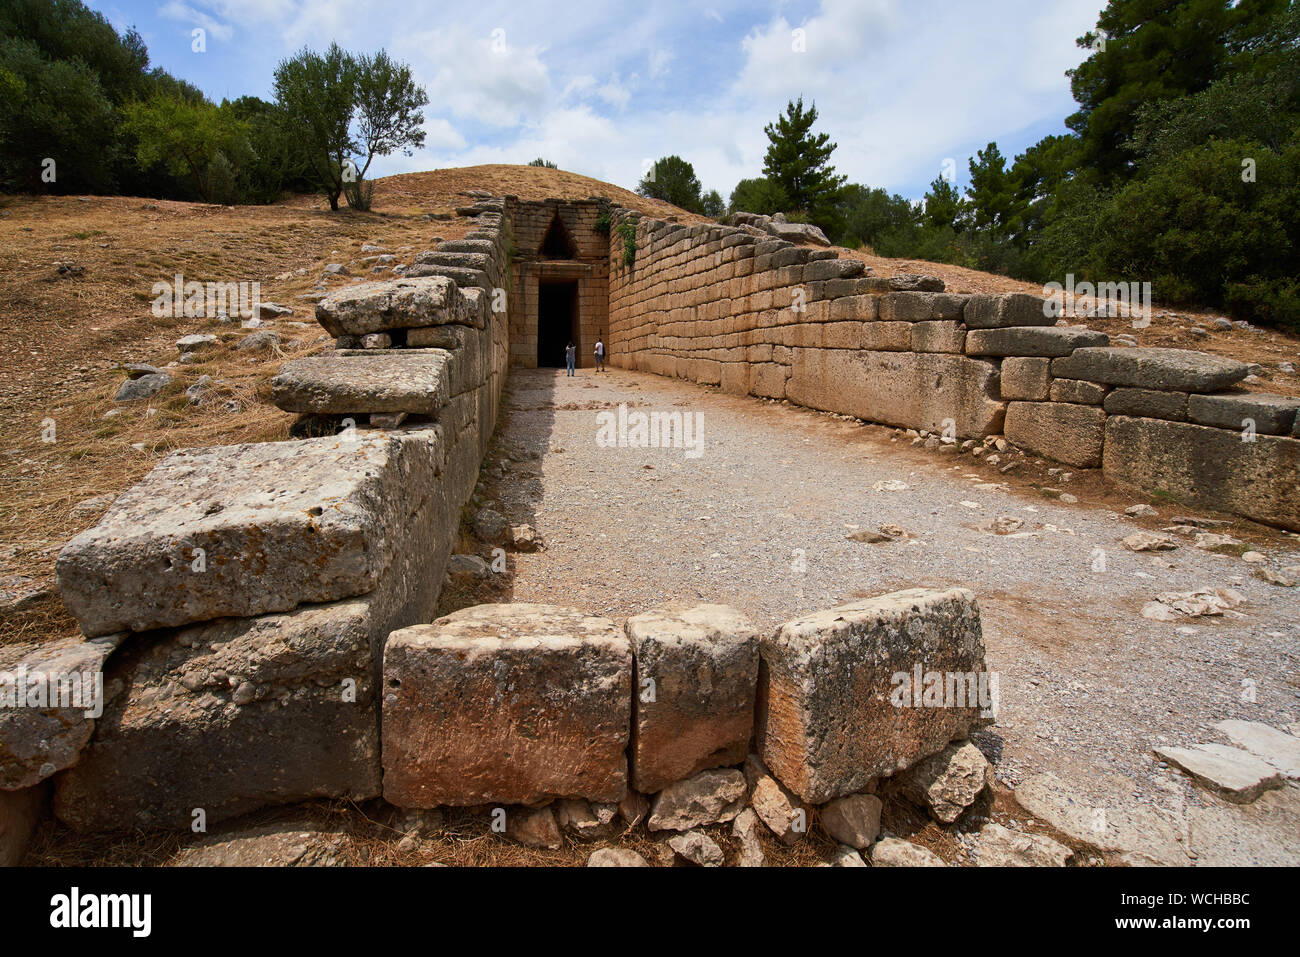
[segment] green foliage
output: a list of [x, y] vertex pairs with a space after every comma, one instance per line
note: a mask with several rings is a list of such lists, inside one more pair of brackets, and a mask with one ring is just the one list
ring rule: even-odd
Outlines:
[[918, 222], [919, 216], [917, 208], [899, 194], [891, 195], [881, 188], [872, 189], [856, 184], [849, 184], [842, 190], [839, 204], [841, 220], [844, 224], [842, 235], [829, 237], [834, 241], [843, 244], [866, 244], [874, 247], [880, 237], [887, 233], [904, 229]]
[[554, 169], [558, 169], [557, 164], [541, 157], [539, 157], [532, 160], [527, 164], [528, 166]]
[[612, 218], [609, 210], [603, 210], [598, 216], [594, 224], [594, 229], [599, 235], [609, 236], [612, 224]]
[[[207, 202], [235, 202], [240, 194], [231, 157], [239, 160], [253, 155], [247, 140], [247, 126], [235, 117], [232, 110], [204, 102], [194, 103], [179, 97], [156, 93], [146, 101], [133, 101], [124, 109], [125, 131], [136, 141], [136, 157], [143, 168], [163, 163], [174, 176], [190, 176], [199, 194]], [[223, 198], [215, 198], [210, 182], [210, 168], [218, 161]]]
[[784, 191], [794, 209], [804, 211], [810, 220], [829, 234], [840, 232], [838, 203], [840, 191], [847, 178], [835, 174], [830, 158], [836, 146], [825, 133], [812, 134], [812, 127], [818, 116], [815, 103], [805, 110], [801, 97], [796, 101], [789, 102], [785, 113], [764, 128], [769, 141], [764, 160], [763, 174]]
[[691, 164], [678, 156], [671, 155], [658, 159], [639, 183], [636, 190], [638, 194], [670, 203], [688, 211], [701, 212], [701, 185]]
[[701, 196], [700, 201], [701, 212], [706, 216], [715, 219], [720, 219], [726, 214], [726, 208], [723, 199], [717, 190], [710, 190]]
[[964, 202], [958, 189], [953, 183], [941, 175], [932, 181], [923, 201], [923, 221], [926, 226], [938, 230], [957, 230], [965, 217]]
[[630, 220], [624, 220], [615, 230], [623, 242], [623, 248], [622, 263], [625, 269], [630, 269], [634, 266], [637, 247], [636, 242], [636, 224]]
[[333, 43], [323, 56], [305, 48], [293, 57], [280, 62], [274, 73], [274, 85], [277, 102], [292, 133], [306, 149], [316, 181], [334, 211], [339, 208], [338, 200], [343, 191], [345, 166], [358, 146], [352, 131], [352, 121], [356, 105], [357, 67], [355, 59]]
[[769, 215], [789, 209], [791, 205], [790, 197], [780, 185], [765, 177], [740, 180], [730, 195], [729, 211], [734, 212], [742, 211], [763, 215]]

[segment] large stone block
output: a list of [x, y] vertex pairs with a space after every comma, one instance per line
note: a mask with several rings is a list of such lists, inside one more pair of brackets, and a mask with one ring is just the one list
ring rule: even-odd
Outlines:
[[426, 278], [409, 278], [353, 285], [335, 291], [317, 304], [315, 317], [331, 336], [361, 335], [395, 329], [452, 323], [482, 326], [482, 312], [461, 294], [454, 279], [442, 275]]
[[966, 331], [960, 322], [953, 320], [933, 320], [914, 323], [910, 327], [911, 342], [910, 346], [913, 351], [921, 352], [961, 354], [964, 350]]
[[1008, 441], [1035, 453], [1078, 468], [1096, 468], [1101, 466], [1106, 415], [1100, 407], [1059, 402], [1009, 402], [1003, 431]]
[[552, 605], [504, 604], [471, 607], [433, 622], [393, 632], [384, 651], [383, 754], [385, 799], [401, 808], [494, 803], [537, 804], [560, 796], [602, 801], [620, 801], [627, 789], [627, 758], [632, 690], [632, 654], [627, 638], [608, 620]]
[[1106, 346], [1110, 340], [1104, 333], [1081, 329], [1027, 326], [1023, 327], [988, 329], [972, 329], [966, 336], [966, 354], [974, 356], [1029, 356], [1048, 357], [1067, 356], [1080, 347]]
[[635, 660], [631, 758], [631, 782], [636, 791], [652, 793], [703, 770], [742, 763], [746, 754], [752, 731], [758, 664], [758, 635], [746, 618], [736, 610], [722, 605], [703, 605], [690, 608], [669, 607], [628, 618], [626, 629]]
[[44, 643], [0, 645], [0, 791], [27, 788], [76, 763], [93, 730], [104, 703], [103, 663], [125, 637], [120, 634], [87, 641], [74, 637]]
[[1106, 395], [1103, 406], [1107, 414], [1183, 421], [1187, 419], [1189, 393], [1129, 388], [1116, 388]]
[[1225, 389], [1245, 378], [1249, 366], [1239, 361], [1196, 351], [1164, 348], [1106, 348], [1080, 348], [1071, 355], [1053, 360], [1052, 373], [1057, 377], [1079, 379], [1116, 386], [1167, 391], [1196, 392], [1213, 392]]
[[410, 490], [434, 487], [439, 451], [434, 430], [412, 431], [230, 446], [173, 453], [115, 502], [99, 524], [75, 537], [60, 554], [55, 567], [64, 602], [89, 636], [170, 627], [227, 616], [248, 616], [289, 610], [302, 603], [331, 601], [372, 591], [390, 561], [393, 542], [420, 502]]
[[[896, 773], [943, 749], [951, 740], [965, 735], [980, 714], [979, 696], [974, 693], [984, 673], [984, 647], [978, 607], [972, 593], [964, 589], [938, 590], [912, 589], [796, 618], [762, 641], [756, 740], [761, 758], [776, 778], [805, 802], [818, 804], [865, 789], [873, 780]], [[918, 674], [925, 689], [939, 688], [937, 697], [914, 685]]]
[[1003, 328], [1025, 326], [1054, 326], [1057, 317], [1049, 314], [1042, 298], [1022, 293], [997, 295], [973, 295], [966, 301], [962, 319], [970, 330]]
[[229, 619], [131, 639], [111, 660], [108, 676], [112, 696], [79, 763], [55, 779], [55, 812], [61, 820], [80, 832], [144, 827], [187, 828], [198, 808], [210, 824], [266, 806], [323, 797], [361, 800], [377, 796], [380, 790], [378, 720], [374, 690], [376, 630], [388, 622], [366, 597], [249, 619]]
[[1249, 442], [1240, 430], [1233, 431], [1185, 423], [1115, 415], [1107, 419], [1103, 470], [1107, 477], [1148, 492], [1160, 490], [1190, 504], [1221, 509], [1272, 525], [1300, 531], [1300, 439], [1255, 434]]
[[864, 420], [902, 427], [944, 431], [951, 422], [959, 437], [978, 436], [1000, 432], [1005, 406], [999, 399], [999, 372], [992, 363], [955, 355], [890, 352], [796, 349], [786, 395], [792, 402], [818, 409], [853, 415]]
[[1252, 430], [1258, 433], [1274, 435], [1290, 435], [1297, 420], [1297, 413], [1300, 409], [1300, 399], [1264, 393], [1239, 393], [1214, 395], [1191, 395], [1188, 404], [1188, 419], [1197, 424], [1241, 431]]
[[272, 401], [281, 409], [292, 412], [329, 414], [396, 413], [435, 415], [446, 403], [451, 391], [449, 380], [450, 353], [439, 349], [387, 349], [329, 353], [288, 361], [271, 381]]
[[1004, 360], [1001, 367], [1001, 395], [1004, 400], [1046, 401], [1049, 397], [1051, 381], [1050, 366], [1050, 359], [1045, 357], [1012, 357]]

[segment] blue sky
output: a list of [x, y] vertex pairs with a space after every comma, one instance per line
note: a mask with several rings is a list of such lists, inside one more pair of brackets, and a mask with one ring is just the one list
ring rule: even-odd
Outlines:
[[[214, 99], [251, 94], [269, 98], [274, 65], [304, 45], [320, 50], [333, 40], [358, 53], [384, 48], [411, 66], [429, 96], [424, 150], [376, 160], [371, 175], [490, 162], [525, 162], [541, 154], [565, 168], [632, 189], [653, 158], [675, 153], [692, 162], [703, 184], [726, 195], [739, 179], [760, 174], [766, 140], [762, 129], [796, 96], [817, 102], [819, 127], [840, 144], [832, 162], [852, 180], [917, 199], [949, 160], [965, 183], [967, 158], [994, 139], [1009, 157], [1049, 133], [1064, 132], [1063, 120], [1074, 108], [1065, 71], [1084, 57], [1073, 41], [1094, 26], [1104, 0], [854, 0], [553, 3], [486, 0], [455, 5], [404, 0], [88, 0], [121, 31], [134, 24], [148, 44], [152, 63], [196, 84]], [[206, 52], [192, 51], [194, 29], [205, 29]]]

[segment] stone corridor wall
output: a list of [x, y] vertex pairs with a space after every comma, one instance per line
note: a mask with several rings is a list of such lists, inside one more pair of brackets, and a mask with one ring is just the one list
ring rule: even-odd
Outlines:
[[632, 266], [625, 265], [623, 242], [610, 243], [610, 364], [682, 378], [731, 392], [779, 400], [896, 427], [929, 430], [952, 440], [1002, 434], [1014, 445], [1077, 468], [1100, 468], [1116, 482], [1291, 529], [1300, 529], [1300, 400], [1234, 389], [1250, 370], [1244, 363], [1193, 351], [1112, 346], [1105, 334], [1057, 322], [1039, 297], [1022, 294], [972, 295], [947, 293], [941, 280], [925, 276], [873, 277], [862, 262], [772, 237], [755, 228], [671, 223], [617, 210], [613, 223], [636, 225]]

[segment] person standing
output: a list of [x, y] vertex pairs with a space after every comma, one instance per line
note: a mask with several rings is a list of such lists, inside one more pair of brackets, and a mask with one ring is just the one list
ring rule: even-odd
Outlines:
[[566, 357], [566, 376], [575, 376], [576, 348], [574, 344], [571, 340], [566, 347], [565, 353]]
[[602, 338], [598, 337], [595, 347], [595, 359], [597, 372], [604, 371], [605, 350], [605, 346]]

